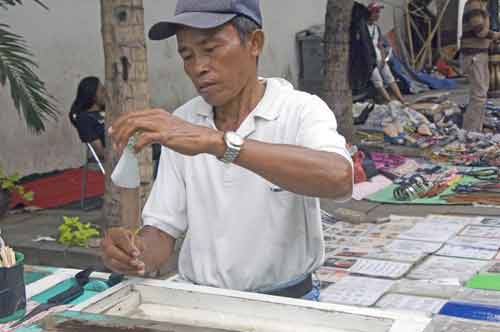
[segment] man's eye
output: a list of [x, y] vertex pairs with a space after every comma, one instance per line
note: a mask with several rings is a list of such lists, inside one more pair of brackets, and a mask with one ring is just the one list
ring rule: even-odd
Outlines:
[[184, 62], [185, 61], [190, 61], [188, 60], [192, 59], [192, 55], [188, 54], [190, 55], [183, 55], [181, 56]]
[[209, 47], [205, 48], [205, 52], [207, 53], [211, 53], [215, 51], [216, 47], [217, 46], [212, 46], [214, 47]]

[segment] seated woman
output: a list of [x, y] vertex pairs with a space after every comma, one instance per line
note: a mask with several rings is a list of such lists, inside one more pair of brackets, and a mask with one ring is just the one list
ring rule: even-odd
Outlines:
[[76, 98], [72, 105], [69, 115], [70, 120], [77, 130], [81, 141], [85, 143], [90, 143], [101, 160], [105, 157], [105, 126], [104, 122], [105, 100], [105, 89], [97, 77], [86, 77], [79, 82]]

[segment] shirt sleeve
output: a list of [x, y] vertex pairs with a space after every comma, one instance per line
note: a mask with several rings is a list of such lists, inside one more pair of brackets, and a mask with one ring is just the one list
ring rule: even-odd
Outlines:
[[143, 210], [142, 217], [144, 226], [150, 226], [158, 229], [170, 235], [177, 240], [187, 229], [187, 210], [185, 181], [183, 180], [182, 163], [181, 156], [163, 146], [161, 154], [157, 177], [152, 188], [150, 195]]
[[86, 143], [90, 143], [101, 138], [98, 130], [97, 129], [98, 126], [103, 126], [98, 123], [96, 119], [83, 113], [77, 116], [75, 125], [77, 129], [80, 138], [82, 142]]
[[337, 132], [337, 122], [334, 114], [322, 99], [316, 96], [312, 96], [310, 100], [304, 107], [304, 111], [302, 117], [298, 135], [298, 145], [312, 149], [323, 151], [332, 152], [339, 154], [348, 160], [352, 165], [352, 160], [346, 146], [346, 141], [344, 137]]

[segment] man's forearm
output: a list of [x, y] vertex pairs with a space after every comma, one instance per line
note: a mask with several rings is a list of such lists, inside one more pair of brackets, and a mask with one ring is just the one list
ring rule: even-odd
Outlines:
[[155, 272], [160, 270], [168, 261], [174, 252], [175, 239], [169, 235], [153, 227], [146, 226], [139, 231], [139, 236], [144, 244], [145, 249], [140, 258], [143, 262], [145, 264], [146, 272]]
[[[297, 146], [265, 143], [253, 140], [246, 140], [242, 150], [235, 162], [236, 164], [257, 174], [283, 189], [302, 195], [314, 197], [337, 199], [349, 197], [352, 193], [352, 181], [353, 171], [350, 162], [340, 154], [313, 150]], [[222, 134], [218, 134], [210, 152], [217, 156], [221, 156], [225, 150]]]

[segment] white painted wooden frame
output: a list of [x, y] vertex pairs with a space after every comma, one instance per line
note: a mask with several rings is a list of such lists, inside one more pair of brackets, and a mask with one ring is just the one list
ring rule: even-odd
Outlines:
[[[131, 279], [108, 290], [71, 309], [77, 311], [98, 314], [116, 315], [123, 317], [145, 319], [131, 314], [140, 306], [149, 313], [150, 320], [200, 327], [208, 327], [238, 331], [281, 332], [303, 331], [314, 332], [422, 332], [430, 321], [429, 317], [419, 313], [401, 312], [322, 303], [257, 294], [205, 287], [168, 281], [137, 279]], [[161, 308], [161, 314], [154, 315]]]

